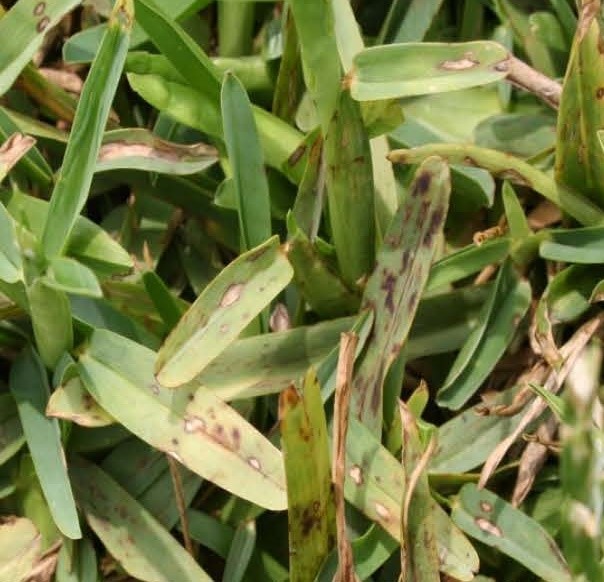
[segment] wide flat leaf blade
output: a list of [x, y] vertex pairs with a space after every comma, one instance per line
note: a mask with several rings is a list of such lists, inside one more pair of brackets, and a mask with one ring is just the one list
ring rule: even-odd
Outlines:
[[555, 542], [539, 524], [523, 512], [513, 507], [496, 495], [485, 489], [478, 489], [476, 485], [469, 483], [462, 488], [453, 508], [452, 517], [453, 521], [468, 534], [481, 542], [498, 549], [518, 561], [540, 577], [551, 582], [570, 582], [571, 576], [568, 567]]
[[486, 41], [477, 41], [465, 43], [406, 43], [372, 47], [364, 50], [354, 58], [354, 67], [348, 79], [352, 96], [356, 99], [362, 101], [405, 97], [457, 90], [483, 85], [503, 79], [507, 74], [505, 70], [498, 70], [497, 66], [508, 58], [507, 50], [497, 43]]
[[322, 404], [320, 388], [312, 368], [304, 378], [301, 393], [293, 384], [282, 392], [279, 401], [279, 412], [287, 486], [290, 560], [290, 571], [293, 579], [302, 580], [307, 575], [314, 578], [333, 545], [335, 538], [335, 508], [331, 483], [331, 467], [325, 415]]
[[55, 523], [64, 535], [72, 539], [80, 538], [81, 534], [76, 507], [67, 473], [64, 453], [61, 442], [58, 420], [45, 417], [45, 411], [49, 395], [49, 387], [45, 369], [39, 358], [32, 348], [28, 346], [13, 363], [10, 376], [10, 388], [16, 402], [23, 429], [38, 479]]
[[175, 387], [190, 381], [229, 345], [234, 341], [245, 328], [291, 280], [293, 271], [279, 246], [278, 237], [273, 237], [264, 244], [241, 255], [229, 265], [210, 283], [185, 314], [159, 351], [155, 368], [159, 382], [165, 387]]
[[173, 582], [177, 580], [185, 582], [211, 581], [212, 580], [176, 540], [144, 508], [101, 469], [89, 462], [78, 458], [71, 465], [70, 472], [78, 500], [90, 526], [108, 550], [118, 561], [127, 572], [138, 579], [150, 582]]
[[58, 23], [64, 16], [81, 3], [81, 0], [62, 0], [50, 2], [41, 2], [37, 0], [19, 0], [12, 7], [0, 20], [0, 38], [5, 39], [0, 57], [0, 95], [4, 94], [11, 86], [17, 77], [43, 43], [44, 37], [47, 30]]
[[102, 408], [137, 436], [152, 446], [171, 455], [195, 473], [233, 493], [266, 508], [280, 510], [286, 508], [285, 479], [281, 454], [266, 438], [233, 409], [208, 391], [193, 385], [174, 391], [159, 387], [153, 376], [154, 352], [121, 336], [102, 330], [96, 330], [86, 351], [80, 356], [79, 365], [80, 373], [85, 386]]

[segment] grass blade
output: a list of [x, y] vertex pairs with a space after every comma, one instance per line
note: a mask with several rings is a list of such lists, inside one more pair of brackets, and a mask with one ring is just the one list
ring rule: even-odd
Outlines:
[[461, 490], [458, 498], [453, 507], [452, 518], [457, 525], [470, 535], [481, 542], [494, 547], [520, 562], [538, 576], [550, 582], [570, 582], [571, 577], [563, 557], [555, 542], [537, 522], [521, 511], [516, 509], [494, 494], [484, 489], [480, 490], [473, 484], [466, 484]]
[[82, 459], [77, 459], [70, 468], [70, 473], [79, 502], [90, 526], [108, 550], [120, 563], [127, 572], [138, 579], [150, 582], [195, 582], [212, 580], [185, 550], [176, 541], [147, 511], [100, 468]]
[[242, 243], [242, 252], [263, 244], [271, 235], [270, 198], [267, 179], [264, 169], [264, 162], [249, 98], [240, 82], [234, 75], [227, 73], [224, 78], [221, 95], [221, 104], [225, 143], [233, 175], [233, 181], [237, 202]]
[[245, 328], [291, 280], [293, 271], [279, 246], [278, 237], [273, 237], [264, 244], [241, 255], [223, 270], [206, 288], [189, 309], [169, 336], [159, 352], [155, 368], [159, 382], [166, 387], [176, 387], [191, 380], [230, 344], [234, 341]]
[[372, 47], [364, 50], [354, 58], [354, 67], [348, 81], [353, 98], [362, 101], [405, 97], [458, 90], [483, 85], [504, 79], [507, 73], [496, 69], [497, 64], [508, 59], [507, 49], [496, 43], [487, 41], [452, 44], [438, 43], [410, 43]]
[[440, 156], [452, 163], [459, 164], [468, 164], [486, 169], [496, 177], [506, 179], [523, 186], [528, 186], [558, 206], [582, 224], [587, 225], [594, 225], [604, 222], [604, 213], [599, 207], [577, 191], [565, 187], [557, 183], [549, 176], [521, 159], [502, 152], [472, 145], [447, 143], [421, 146], [410, 149], [395, 150], [390, 153], [389, 159], [396, 163], [416, 164], [421, 162], [430, 156]]
[[290, 0], [290, 6], [294, 19], [300, 45], [306, 85], [315, 102], [323, 130], [325, 133], [336, 109], [340, 88], [341, 70], [338, 55], [338, 50], [332, 25], [334, 18], [331, 2], [326, 2], [322, 0]]
[[[167, 390], [158, 386], [153, 377], [154, 352], [125, 338], [104, 330], [95, 330], [88, 348], [80, 357], [79, 364], [80, 373], [85, 386], [101, 407], [133, 433], [155, 448], [171, 455], [192, 471], [225, 489], [262, 507], [278, 510], [286, 508], [285, 481], [281, 454], [272, 444], [234, 410], [207, 390], [193, 386], [176, 391]], [[138, 402], [134, 408], [131, 402]]]
[[504, 353], [513, 337], [518, 322], [522, 320], [530, 304], [531, 292], [529, 283], [518, 278], [509, 259], [501, 268], [490, 301], [486, 304], [481, 318], [483, 323], [471, 334], [462, 348], [437, 396], [438, 405], [457, 410], [462, 407], [479, 388]]
[[369, 273], [374, 263], [375, 234], [374, 209], [374, 192], [371, 157], [369, 142], [361, 117], [359, 105], [353, 101], [348, 91], [342, 91], [337, 104], [337, 115], [331, 120], [325, 141], [325, 155], [327, 167], [327, 189], [330, 224], [340, 270], [344, 280], [350, 286], [355, 285], [360, 278]]
[[129, 35], [133, 20], [133, 9], [131, 0], [118, 0], [113, 11], [111, 20], [98, 53], [93, 63], [81, 94], [62, 166], [52, 196], [42, 238], [42, 242], [46, 255], [50, 257], [62, 254], [78, 216], [86, 202], [111, 105], [124, 64], [128, 47]]
[[140, 128], [121, 129], [105, 132], [96, 165], [95, 172], [123, 169], [138, 170], [177, 175], [193, 174], [204, 170], [217, 162], [217, 152], [213, 147], [200, 143], [186, 145], [165, 141], [147, 130]]
[[28, 347], [22, 352], [13, 365], [10, 376], [10, 388], [17, 404], [24, 432], [42, 490], [55, 523], [64, 535], [72, 539], [80, 538], [81, 534], [76, 507], [67, 473], [64, 454], [61, 443], [59, 425], [57, 419], [49, 419], [44, 415], [49, 396], [49, 387], [46, 372], [41, 361], [32, 348]]
[[289, 533], [290, 559], [290, 573], [292, 581], [301, 581], [314, 578], [332, 548], [335, 534], [335, 509], [331, 484], [331, 469], [326, 421], [321, 398], [320, 388], [313, 369], [306, 374], [301, 393], [293, 384], [280, 394], [279, 413], [287, 486]]
[[36, 0], [18, 0], [5, 15], [0, 18], [0, 37], [6, 40], [0, 55], [0, 95], [4, 94], [11, 86], [42, 44], [46, 31], [57, 24], [67, 13], [80, 4], [80, 0], [62, 0], [50, 2], [40, 2]]
[[71, 349], [73, 345], [73, 335], [71, 314], [68, 297], [64, 291], [52, 288], [42, 279], [37, 279], [28, 290], [28, 296], [34, 334], [41, 359], [48, 368], [53, 369], [63, 354]]
[[383, 385], [388, 369], [397, 356], [406, 340], [424, 287], [428, 278], [430, 266], [437, 242], [443, 227], [448, 208], [450, 188], [450, 177], [448, 165], [440, 159], [434, 157], [426, 160], [417, 171], [406, 201], [400, 206], [384, 239], [384, 243], [378, 254], [377, 265], [366, 286], [363, 304], [375, 310], [374, 334], [354, 380], [351, 405], [354, 414], [376, 433], [380, 432], [382, 424]]

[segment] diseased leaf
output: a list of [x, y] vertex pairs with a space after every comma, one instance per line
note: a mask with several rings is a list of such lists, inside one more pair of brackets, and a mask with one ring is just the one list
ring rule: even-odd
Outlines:
[[155, 368], [159, 382], [166, 387], [176, 387], [191, 380], [228, 346], [289, 282], [294, 272], [280, 249], [278, 238], [274, 236], [264, 244], [241, 255], [221, 272], [206, 288], [185, 314], [159, 351]]
[[269, 441], [233, 409], [208, 391], [194, 385], [183, 387], [177, 391], [167, 390], [158, 385], [153, 375], [154, 352], [121, 336], [102, 330], [95, 330], [86, 351], [80, 355], [79, 368], [84, 385], [103, 409], [137, 436], [152, 446], [169, 454], [197, 474], [243, 498], [270, 509], [280, 510], [286, 508], [285, 483], [281, 454]]
[[85, 389], [82, 384], [80, 378], [75, 377], [70, 379], [53, 391], [48, 402], [45, 412], [47, 416], [69, 420], [81, 426], [88, 427], [98, 427], [110, 425], [116, 421], [102, 409]]
[[571, 578], [567, 565], [555, 542], [538, 523], [523, 512], [514, 508], [496, 495], [485, 489], [480, 490], [473, 484], [468, 483], [463, 487], [453, 507], [452, 518], [457, 525], [470, 535], [483, 543], [494, 547], [518, 561], [538, 576], [551, 582], [569, 582]]
[[186, 582], [208, 581], [212, 580], [174, 538], [137, 502], [102, 470], [84, 459], [77, 458], [69, 469], [78, 500], [90, 526], [108, 550], [128, 573], [137, 578], [149, 582], [172, 582], [177, 579]]
[[362, 101], [406, 97], [461, 89], [488, 84], [506, 78], [506, 69], [497, 67], [508, 58], [508, 51], [497, 43], [486, 41], [478, 41], [466, 43], [449, 44], [441, 43], [406, 43], [372, 47], [364, 50], [355, 57], [352, 72], [347, 79], [353, 98]]
[[181, 175], [193, 174], [204, 170], [217, 162], [217, 152], [214, 148], [203, 143], [199, 143], [187, 145], [165, 141], [147, 130], [140, 128], [132, 128], [106, 132], [103, 137], [96, 164], [95, 171], [100, 172], [119, 169], [142, 170], [168, 174]]
[[351, 406], [352, 412], [377, 434], [381, 430], [382, 420], [383, 385], [388, 369], [399, 353], [407, 338], [424, 287], [428, 279], [429, 271], [436, 244], [442, 231], [448, 208], [450, 188], [449, 167], [441, 159], [433, 157], [426, 160], [417, 171], [407, 199], [401, 204], [385, 237], [383, 245], [378, 254], [376, 267], [367, 284], [363, 298], [363, 306], [375, 310], [374, 332], [353, 383]]
[[39, 556], [41, 548], [41, 538], [33, 523], [29, 519], [12, 517], [0, 525], [0, 580], [4, 582], [20, 581], [25, 579], [32, 570]]
[[290, 559], [290, 573], [293, 580], [314, 579], [321, 565], [331, 550], [335, 539], [335, 509], [331, 481], [331, 468], [325, 415], [323, 410], [320, 388], [312, 367], [305, 377], [300, 390], [293, 384], [280, 393], [279, 413], [287, 486]]
[[19, 74], [43, 43], [45, 34], [49, 28], [55, 26], [67, 13], [80, 4], [80, 0], [63, 0], [51, 2], [40, 2], [36, 0], [19, 0], [12, 7], [0, 20], [0, 37], [6, 39], [0, 57], [0, 95], [4, 94], [11, 86]]

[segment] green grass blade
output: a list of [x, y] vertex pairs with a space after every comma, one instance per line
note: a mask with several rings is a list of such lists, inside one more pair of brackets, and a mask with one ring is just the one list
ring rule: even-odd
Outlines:
[[538, 576], [550, 582], [569, 582], [572, 578], [562, 555], [555, 542], [540, 525], [526, 514], [510, 505], [496, 495], [484, 489], [480, 490], [473, 484], [466, 484], [461, 490], [453, 508], [452, 517], [455, 523], [471, 536], [483, 543], [496, 548], [502, 552], [518, 561]]
[[450, 188], [450, 177], [448, 165], [439, 158], [430, 158], [423, 163], [417, 171], [408, 196], [398, 210], [378, 254], [376, 267], [367, 284], [362, 304], [375, 310], [374, 334], [354, 380], [351, 398], [351, 410], [377, 434], [382, 426], [383, 383], [387, 372], [406, 340], [423, 290], [428, 278], [430, 267], [438, 239], [442, 231], [448, 208]]
[[18, 243], [17, 238], [14, 220], [10, 215], [4, 205], [0, 204], [0, 279], [8, 283], [15, 283], [23, 279], [23, 267], [21, 253]]
[[224, 269], [205, 289], [169, 336], [159, 352], [155, 368], [158, 380], [164, 386], [175, 387], [190, 381], [230, 344], [234, 341], [245, 328], [291, 280], [293, 271], [279, 246], [278, 237], [273, 237], [262, 245], [243, 254]]
[[558, 206], [582, 224], [587, 225], [593, 225], [604, 222], [604, 212], [595, 204], [581, 194], [579, 190], [572, 190], [554, 182], [552, 178], [519, 158], [505, 153], [472, 145], [447, 143], [421, 146], [410, 149], [394, 150], [388, 157], [395, 163], [417, 164], [430, 156], [439, 155], [451, 163], [460, 164], [468, 164], [486, 169], [496, 177], [506, 179], [523, 186], [528, 186]]
[[24, 443], [25, 439], [19, 418], [16, 404], [12, 395], [8, 393], [0, 394], [0, 466], [17, 453]]
[[80, 538], [81, 534], [76, 507], [67, 473], [64, 454], [61, 443], [59, 425], [57, 419], [50, 419], [45, 416], [45, 410], [49, 396], [49, 387], [46, 372], [42, 363], [32, 348], [28, 347], [22, 352], [13, 365], [10, 376], [10, 388], [17, 404], [22, 425], [38, 478], [55, 523], [64, 535], [73, 539]]
[[271, 236], [271, 220], [269, 188], [264, 168], [264, 162], [250, 101], [240, 81], [233, 75], [227, 73], [224, 78], [221, 95], [221, 105], [226, 148], [233, 175], [234, 190], [236, 195], [243, 252], [263, 244]]
[[253, 552], [256, 541], [256, 531], [254, 521], [241, 524], [237, 529], [227, 556], [223, 576], [223, 582], [240, 582], [245, 579], [245, 575]]
[[[126, 250], [117, 243], [104, 229], [85, 217], [79, 216], [76, 220], [67, 243], [66, 254], [78, 260], [95, 271], [98, 275], [110, 275], [128, 272], [133, 266], [132, 259]], [[35, 198], [14, 190], [5, 197], [2, 197], [8, 211], [16, 221], [25, 224], [38, 239], [42, 235], [49, 211], [49, 205], [47, 201]]]
[[337, 104], [337, 115], [331, 120], [325, 141], [325, 155], [327, 167], [327, 189], [330, 224], [340, 271], [345, 282], [350, 286], [355, 285], [361, 277], [369, 273], [374, 263], [375, 234], [374, 209], [374, 192], [371, 157], [369, 142], [361, 117], [359, 105], [353, 101], [348, 91], [342, 91]]
[[280, 394], [279, 413], [287, 486], [290, 559], [290, 574], [292, 581], [301, 581], [314, 578], [331, 550], [335, 540], [335, 509], [331, 481], [331, 468], [326, 420], [321, 397], [321, 392], [315, 373], [312, 369], [305, 375], [301, 392], [293, 384]]
[[93, 297], [102, 297], [103, 293], [97, 278], [92, 270], [73, 259], [65, 257], [56, 257], [50, 261], [47, 273], [43, 280], [46, 285], [54, 289], [64, 291], [71, 294], [82, 295]]
[[[396, 540], [401, 541], [402, 501], [405, 489], [405, 475], [401, 463], [389, 453], [366, 427], [351, 416], [348, 429], [346, 456], [345, 498], [368, 517], [377, 523]], [[440, 562], [440, 570], [457, 580], [470, 581], [478, 569], [479, 561], [476, 551], [464, 535], [453, 523], [447, 514], [435, 501], [431, 499], [429, 515], [433, 521]]]
[[51, 287], [42, 279], [37, 279], [28, 290], [28, 294], [33, 330], [40, 356], [46, 366], [53, 369], [63, 354], [71, 349], [73, 345], [73, 335], [71, 315], [68, 297], [65, 292]]
[[155, 272], [149, 271], [143, 275], [143, 283], [155, 307], [168, 330], [172, 330], [177, 324], [184, 312], [183, 308], [172, 294], [160, 277]]
[[547, 239], [542, 241], [539, 247], [539, 255], [547, 260], [584, 264], [600, 264], [604, 262], [604, 227], [592, 227], [590, 228], [570, 229], [566, 230], [560, 229], [554, 230], [549, 233]]
[[[178, 51], [173, 55], [171, 47], [167, 47], [166, 57], [175, 59], [168, 62], [163, 56], [137, 53], [137, 58], [129, 63], [128, 79], [133, 89], [152, 105], [181, 123], [191, 126], [222, 140], [223, 136], [220, 112], [220, 92], [216, 97], [213, 91], [198, 89], [195, 70], [199, 69], [199, 75], [207, 75], [205, 58], [202, 62], [192, 61], [182, 61]], [[254, 116], [266, 163], [282, 172], [295, 184], [301, 180], [304, 165], [293, 163], [290, 159], [302, 141], [303, 135], [287, 123], [259, 107], [253, 106]], [[175, 36], [168, 35], [173, 42]]]
[[134, 499], [101, 469], [82, 459], [77, 459], [69, 469], [78, 500], [90, 526], [108, 550], [128, 573], [138, 579], [153, 582], [172, 582], [176, 580], [184, 582], [212, 581], [212, 580], [174, 538]]
[[604, 123], [604, 104], [602, 100], [604, 96], [604, 65], [599, 57], [603, 31], [597, 10], [582, 10], [575, 34], [562, 91], [557, 128], [556, 160], [555, 179], [567, 187], [579, 190], [601, 206], [604, 201], [604, 151], [600, 144], [597, 131]]
[[[70, 36], [63, 45], [62, 56], [66, 63], [90, 63], [98, 51], [103, 35], [108, 25], [104, 23], [99, 25], [86, 28]], [[201, 10], [214, 0], [172, 0], [170, 4], [170, 13], [175, 20], [181, 21]], [[137, 22], [131, 31], [130, 48], [135, 48], [148, 41], [149, 37]]]
[[354, 58], [354, 67], [349, 78], [349, 84], [353, 98], [363, 101], [404, 97], [458, 90], [483, 85], [504, 79], [507, 73], [496, 69], [496, 65], [508, 58], [507, 50], [497, 43], [486, 41], [476, 41], [468, 43], [449, 44], [441, 43], [409, 43], [394, 45], [372, 47], [364, 50]]
[[[220, 99], [220, 75], [210, 59], [173, 18], [169, 15], [153, 0], [134, 0], [137, 21], [149, 36], [151, 40], [157, 47], [178, 70], [194, 89], [203, 94], [207, 95], [211, 102], [218, 106]], [[181, 66], [186, 62], [188, 66]]]
[[510, 240], [504, 237], [487, 241], [479, 246], [472, 244], [448, 255], [435, 263], [430, 272], [430, 276], [427, 285], [427, 290], [430, 291], [461, 280], [482, 270], [487, 265], [500, 262], [509, 254], [511, 245]]
[[462, 407], [467, 401], [475, 393], [503, 355], [513, 337], [516, 327], [527, 312], [531, 299], [531, 291], [529, 283], [520, 279], [515, 273], [510, 261], [506, 261], [500, 271], [490, 300], [485, 306], [482, 319], [483, 323], [471, 334], [459, 353], [443, 385], [438, 391], [437, 398], [438, 405], [457, 410]]
[[62, 166], [52, 196], [42, 238], [42, 243], [47, 256], [52, 257], [62, 253], [79, 214], [86, 202], [111, 104], [120, 78], [128, 47], [129, 34], [133, 19], [133, 10], [131, 0], [119, 0], [114, 9], [113, 15], [99, 51], [93, 63], [81, 94]]
[[405, 16], [400, 25], [394, 39], [395, 43], [405, 43], [422, 41], [443, 3], [443, 0], [412, 0], [407, 9]]
[[341, 70], [338, 55], [338, 49], [332, 27], [334, 18], [331, 3], [323, 0], [290, 0], [290, 8], [293, 15], [300, 44], [305, 79], [307, 87], [315, 102], [323, 130], [325, 133], [336, 109], [340, 88]]
[[80, 4], [80, 0], [62, 0], [50, 2], [40, 2], [36, 0], [18, 0], [5, 15], [0, 18], [0, 38], [6, 39], [0, 57], [0, 95], [4, 94], [11, 86], [42, 44], [46, 31], [57, 24], [67, 13]]
[[331, 318], [345, 315], [357, 311], [360, 303], [360, 294], [355, 292], [344, 283], [326, 259], [301, 230], [296, 228], [287, 245], [287, 256], [294, 270], [294, 277], [302, 295], [312, 308], [323, 318]]
[[153, 374], [154, 352], [125, 338], [104, 330], [96, 330], [86, 351], [80, 356], [79, 369], [86, 388], [102, 408], [137, 436], [155, 448], [171, 455], [192, 471], [234, 494], [266, 508], [280, 510], [286, 508], [285, 479], [281, 454], [274, 446], [240, 415], [209, 391], [192, 386], [173, 391], [158, 387]]

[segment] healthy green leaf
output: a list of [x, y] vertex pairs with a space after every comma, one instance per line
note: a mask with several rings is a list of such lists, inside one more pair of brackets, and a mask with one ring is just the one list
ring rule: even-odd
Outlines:
[[225, 143], [233, 176], [233, 183], [237, 204], [243, 252], [263, 244], [271, 235], [271, 220], [269, 188], [264, 168], [264, 162], [249, 98], [240, 82], [234, 75], [227, 73], [224, 78], [221, 95], [221, 104]]
[[28, 297], [34, 335], [41, 359], [48, 368], [53, 369], [63, 354], [71, 349], [73, 345], [73, 332], [69, 299], [64, 291], [55, 289], [50, 286], [42, 279], [37, 279], [28, 290]]
[[42, 237], [42, 242], [46, 256], [53, 257], [63, 253], [78, 216], [86, 202], [111, 105], [121, 74], [128, 47], [129, 35], [133, 20], [132, 0], [117, 0], [110, 22], [81, 93], [63, 163], [51, 199]]
[[530, 304], [531, 297], [530, 286], [526, 281], [520, 280], [514, 271], [510, 261], [506, 261], [499, 272], [490, 300], [485, 304], [480, 325], [470, 335], [458, 355], [443, 385], [437, 393], [437, 401], [440, 405], [456, 410], [462, 407], [477, 390], [504, 353], [514, 334], [517, 324], [524, 316]]
[[33, 460], [36, 474], [39, 481], [54, 522], [64, 535], [72, 539], [80, 538], [81, 534], [76, 507], [67, 473], [64, 451], [61, 444], [58, 420], [45, 417], [45, 411], [49, 396], [49, 387], [46, 372], [40, 359], [31, 347], [27, 347], [18, 357], [11, 368], [10, 379], [10, 388], [16, 402], [28, 447]]

